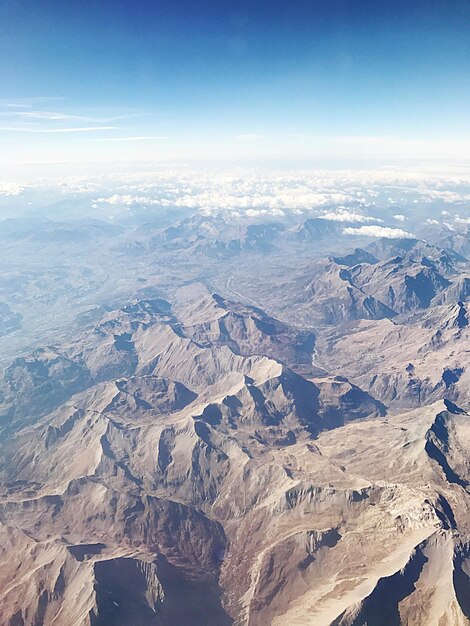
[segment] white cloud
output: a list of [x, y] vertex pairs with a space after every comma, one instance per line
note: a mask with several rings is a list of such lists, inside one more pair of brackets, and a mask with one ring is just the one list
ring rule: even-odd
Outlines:
[[[285, 212], [279, 209], [270, 209], [272, 210], [265, 209], [261, 209], [257, 210], [253, 209], [248, 209], [244, 214], [248, 217], [268, 216], [268, 215], [281, 217], [285, 215]], [[239, 212], [236, 213], [240, 216]]]
[[20, 194], [24, 190], [23, 186], [14, 182], [0, 182], [0, 196], [16, 196]]
[[105, 203], [111, 205], [117, 206], [122, 205], [128, 206], [139, 205], [161, 205], [160, 200], [151, 197], [141, 196], [125, 195], [115, 194], [109, 197], [103, 197], [96, 199], [96, 203]]
[[[186, 164], [141, 162], [137, 163], [118, 163], [112, 166], [80, 168], [80, 175], [43, 179], [36, 177], [30, 188], [51, 189], [65, 197], [69, 194], [85, 194], [91, 210], [108, 212], [111, 205], [116, 213], [128, 211], [128, 207], [184, 208], [207, 215], [222, 215], [228, 219], [262, 219], [266, 216], [278, 217], [289, 216], [298, 221], [307, 217], [319, 217], [336, 221], [346, 226], [356, 224], [371, 227], [366, 230], [355, 229], [349, 234], [400, 237], [409, 235], [406, 230], [392, 228], [406, 223], [401, 213], [392, 217], [389, 213], [392, 198], [410, 223], [414, 223], [414, 211], [407, 212], [407, 208], [426, 201], [426, 191], [450, 192], [462, 195], [470, 192], [470, 175], [465, 169], [438, 175], [433, 171], [387, 170], [366, 171], [352, 170], [282, 170], [234, 167], [196, 167]], [[135, 141], [137, 152], [145, 145], [144, 135], [118, 138], [115, 132], [101, 136], [79, 137], [82, 145], [96, 141]], [[448, 203], [447, 220], [458, 227], [458, 220], [466, 220], [466, 209], [457, 203], [455, 210]], [[437, 216], [438, 210], [433, 207], [428, 214], [431, 218]], [[132, 144], [126, 144], [126, 150], [131, 150]], [[389, 230], [381, 231], [379, 227]]]
[[[432, 189], [422, 190], [422, 194], [426, 202], [434, 202], [439, 201], [448, 204], [464, 203], [470, 201], [470, 194], [452, 190]], [[446, 214], [446, 212], [442, 210], [442, 214]]]
[[363, 226], [356, 228], [350, 227], [343, 229], [343, 233], [348, 235], [367, 236], [381, 238], [414, 238], [413, 234], [400, 229], [371, 225], [367, 226]]
[[360, 223], [379, 222], [384, 222], [381, 219], [353, 212], [346, 209], [337, 209], [339, 210], [327, 212], [320, 215], [322, 219], [335, 221], [342, 222], [356, 222]]

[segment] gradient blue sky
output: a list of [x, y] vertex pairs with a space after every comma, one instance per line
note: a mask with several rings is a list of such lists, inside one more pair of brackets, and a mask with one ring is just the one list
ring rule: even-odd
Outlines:
[[413, 158], [432, 157], [464, 158], [470, 146], [470, 2], [466, 0], [396, 1], [369, 0], [201, 1], [85, 0], [70, 2], [51, 0], [2, 0], [0, 7], [0, 141], [2, 162], [134, 159], [246, 158], [373, 157]]

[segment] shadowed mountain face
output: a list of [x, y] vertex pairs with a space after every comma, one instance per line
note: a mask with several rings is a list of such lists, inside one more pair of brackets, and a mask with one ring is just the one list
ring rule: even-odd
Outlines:
[[[470, 413], [469, 264], [458, 250], [443, 249], [416, 239], [386, 240], [317, 258], [298, 259], [297, 252], [342, 234], [344, 226], [328, 220], [307, 220], [300, 225], [271, 223], [225, 228], [223, 220], [198, 215], [146, 233], [139, 259], [157, 248], [174, 263], [157, 269], [168, 276], [157, 285], [143, 281], [135, 295], [109, 306], [83, 311], [72, 332], [56, 334], [51, 341], [22, 352], [5, 365], [0, 378], [0, 622], [8, 626], [168, 626], [210, 625], [420, 626], [468, 626], [470, 586]], [[120, 248], [131, 244], [130, 234], [89, 224], [80, 228], [83, 241], [98, 238]], [[53, 225], [46, 224], [39, 231], [46, 240]], [[60, 226], [61, 239], [76, 241]], [[292, 257], [281, 253], [291, 245], [296, 252]], [[7, 240], [21, 237], [13, 226]], [[180, 279], [191, 268], [192, 280]], [[22, 234], [34, 243], [37, 235]]]
[[[430, 246], [407, 243], [403, 256], [386, 257], [384, 249], [374, 245], [370, 249], [373, 254], [358, 249], [352, 254], [314, 263], [307, 274], [289, 287], [289, 294], [305, 319], [309, 316], [317, 324], [335, 325], [360, 319], [390, 319], [413, 311], [426, 309], [435, 304], [465, 300], [469, 296], [467, 283], [468, 279], [463, 272], [467, 264], [456, 260], [451, 256]], [[385, 251], [396, 252], [399, 247], [385, 244]], [[386, 258], [377, 262], [379, 256]]]

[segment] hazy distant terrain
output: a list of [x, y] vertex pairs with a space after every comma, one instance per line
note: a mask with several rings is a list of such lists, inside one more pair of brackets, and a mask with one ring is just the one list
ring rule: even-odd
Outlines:
[[421, 172], [200, 170], [158, 169], [0, 186], [0, 271], [0, 481], [0, 622], [9, 626], [211, 625], [464, 626], [470, 621], [470, 180], [464, 174]]
[[[100, 307], [111, 307], [139, 294], [171, 295], [176, 287], [192, 280], [202, 280], [212, 289], [257, 302], [260, 288], [267, 287], [270, 292], [258, 304], [281, 310], [283, 297], [276, 298], [269, 285], [273, 278], [290, 283], [316, 270], [310, 261], [345, 255], [357, 248], [365, 248], [384, 235], [389, 238], [420, 238], [461, 255], [470, 255], [467, 233], [470, 179], [461, 174], [438, 175], [431, 172], [403, 173], [391, 171], [333, 171], [219, 170], [153, 167], [112, 174], [67, 176], [24, 183], [0, 183], [0, 241], [4, 263], [0, 284], [0, 353], [3, 361], [31, 344], [49, 340], [52, 332], [61, 331], [77, 320], [80, 328], [83, 316], [99, 316]], [[285, 304], [294, 318], [301, 313], [287, 297]], [[254, 267], [260, 283], [252, 280]]]

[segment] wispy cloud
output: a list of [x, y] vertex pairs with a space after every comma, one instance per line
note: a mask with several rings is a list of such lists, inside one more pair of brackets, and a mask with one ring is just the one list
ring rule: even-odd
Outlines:
[[166, 136], [132, 136], [128, 137], [112, 137], [86, 140], [92, 142], [125, 142], [140, 141], [163, 140], [169, 138]]
[[0, 131], [28, 133], [65, 133], [88, 132], [101, 131], [118, 130], [118, 127], [114, 126], [92, 126], [90, 127], [79, 127], [57, 128], [17, 127], [0, 127]]
[[53, 111], [30, 110], [26, 111], [22, 110], [20, 111], [0, 111], [0, 116], [9, 117], [25, 118], [34, 120], [57, 121], [63, 121], [72, 120], [90, 122], [96, 122], [100, 123], [111, 122], [123, 119], [127, 119], [136, 115], [134, 114], [118, 115], [107, 117], [94, 117], [75, 114], [64, 113]]
[[121, 120], [131, 118], [142, 114], [142, 112], [110, 111], [96, 109], [80, 110], [76, 111], [64, 110], [57, 103], [62, 98], [45, 97], [43, 98], [22, 98], [15, 101], [0, 101], [0, 132], [7, 133], [26, 133], [46, 135], [57, 134], [84, 133], [100, 133], [104, 131], [117, 131], [132, 134], [132, 130], [113, 124]]

